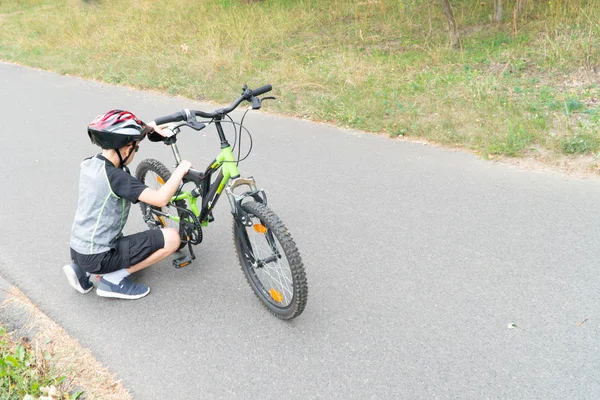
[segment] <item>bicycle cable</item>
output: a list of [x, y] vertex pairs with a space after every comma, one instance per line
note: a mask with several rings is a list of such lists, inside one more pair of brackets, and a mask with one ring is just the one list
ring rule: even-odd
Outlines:
[[[225, 162], [235, 162], [237, 166], [240, 162], [245, 160], [250, 154], [252, 150], [253, 146], [253, 139], [251, 134], [248, 129], [239, 122], [235, 122], [232, 118], [228, 116], [231, 121], [221, 121], [221, 123], [229, 123], [234, 125], [234, 130], [236, 137], [238, 132], [237, 127], [239, 127], [239, 136], [240, 138], [238, 142], [237, 137], [234, 141], [234, 146], [238, 145], [238, 159], [231, 161], [222, 161]], [[245, 154], [243, 158], [239, 158], [241, 155], [241, 142], [242, 128], [246, 132], [249, 138], [250, 142], [249, 149], [247, 153]], [[213, 119], [209, 121], [199, 121], [203, 123], [209, 124], [213, 123]], [[246, 113], [250, 110], [247, 110], [242, 119], [242, 123]], [[232, 147], [232, 151], [233, 151], [235, 147]]]
[[[240, 162], [245, 160], [250, 154], [252, 150], [253, 146], [253, 139], [251, 134], [247, 128], [239, 123], [235, 122], [234, 123], [235, 125], [239, 125], [240, 131], [240, 142], [241, 144], [241, 130], [243, 129], [247, 134], [250, 141], [249, 148], [248, 152], [245, 154], [243, 158], [239, 158], [241, 156], [239, 155], [238, 155], [238, 159], [233, 161], [224, 161], [227, 162], [236, 162], [236, 166]], [[239, 144], [238, 153], [242, 154], [241, 153], [241, 145]]]
[[[241, 132], [243, 125], [244, 120], [247, 114], [250, 110], [250, 108], [248, 108], [244, 113], [240, 121], [240, 129], [239, 138], [238, 157], [238, 161], [236, 162], [236, 166], [238, 166], [240, 161], [241, 151], [242, 132]], [[250, 131], [246, 130], [248, 133], [249, 135], [249, 132]], [[250, 149], [251, 151], [251, 146]]]
[[[229, 123], [232, 123], [234, 126], [234, 142], [232, 147], [232, 151], [234, 151], [237, 143], [237, 134], [238, 136], [237, 128], [235, 125], [233, 120], [230, 115], [226, 115], [229, 119]], [[241, 141], [240, 143], [240, 148], [241, 146]]]

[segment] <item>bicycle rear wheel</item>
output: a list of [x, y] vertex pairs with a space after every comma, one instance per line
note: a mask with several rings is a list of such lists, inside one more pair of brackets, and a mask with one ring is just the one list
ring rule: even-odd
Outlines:
[[[177, 201], [175, 206], [171, 204], [161, 207], [153, 206], [139, 202], [144, 220], [150, 229], [171, 228], [177, 229], [180, 234], [181, 242], [179, 249], [183, 248], [187, 243], [187, 237], [181, 224], [166, 217], [157, 215], [151, 211], [154, 209], [166, 214], [181, 216], [181, 211], [174, 206], [185, 208], [186, 206], [185, 201]], [[171, 176], [171, 172], [160, 162], [154, 159], [144, 159], [138, 166], [135, 174], [137, 179], [149, 187], [158, 190]]]
[[256, 295], [272, 314], [281, 319], [288, 320], [299, 316], [303, 311], [306, 305], [308, 294], [308, 288], [304, 267], [296, 245], [287, 229], [278, 216], [265, 205], [257, 202], [252, 201], [242, 204], [242, 208], [251, 220], [253, 225], [247, 226], [235, 219], [233, 223], [233, 232], [234, 242], [241, 267], [250, 286]]

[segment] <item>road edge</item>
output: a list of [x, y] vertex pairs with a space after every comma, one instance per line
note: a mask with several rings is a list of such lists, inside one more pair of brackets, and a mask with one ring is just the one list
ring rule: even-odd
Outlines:
[[50, 364], [54, 374], [67, 377], [59, 389], [64, 392], [70, 392], [84, 391], [84, 399], [128, 400], [133, 399], [131, 395], [120, 380], [97, 360], [89, 349], [84, 348], [76, 339], [71, 336], [59, 325], [45, 314], [19, 289], [0, 275], [0, 324], [4, 325], [11, 338], [17, 342], [24, 338], [39, 354], [47, 353], [51, 355]]

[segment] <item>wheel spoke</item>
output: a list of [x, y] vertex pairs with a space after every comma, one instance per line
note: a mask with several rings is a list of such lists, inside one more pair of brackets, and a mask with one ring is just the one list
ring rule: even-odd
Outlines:
[[245, 212], [251, 223], [247, 225], [235, 220], [233, 226], [234, 240], [240, 263], [250, 286], [258, 297], [273, 315], [285, 320], [294, 318], [301, 314], [305, 307], [308, 293], [304, 268], [295, 244], [286, 228], [277, 216], [265, 204], [251, 201], [242, 204], [242, 208]]
[[[263, 261], [276, 257], [273, 261], [261, 265], [257, 265], [254, 271], [257, 277], [261, 282], [266, 292], [274, 289], [283, 296], [283, 301], [278, 302], [286, 306], [292, 301], [293, 295], [293, 281], [291, 277], [290, 268], [286, 257], [278, 258], [275, 253], [284, 254], [276, 238], [268, 232], [267, 228], [256, 228], [259, 227], [265, 227], [265, 224], [256, 217], [252, 217], [258, 219], [253, 225], [253, 229], [247, 231], [254, 257], [258, 261]], [[269, 237], [273, 238], [274, 243], [270, 243]], [[286, 261], [285, 264], [282, 260]]]
[[[165, 214], [169, 216], [165, 216], [154, 215], [154, 217], [160, 224], [163, 228], [167, 227], [172, 228], [179, 229], [179, 223], [172, 220], [168, 217], [172, 215], [177, 215], [177, 211], [170, 203], [165, 206], [159, 208], [157, 207], [151, 207], [158, 210]], [[159, 190], [165, 182], [164, 178], [160, 176], [155, 172], [150, 170], [146, 175], [145, 184], [155, 190]]]

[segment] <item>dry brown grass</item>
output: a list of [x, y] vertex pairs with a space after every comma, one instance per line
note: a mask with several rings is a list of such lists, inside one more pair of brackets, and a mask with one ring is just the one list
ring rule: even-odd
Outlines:
[[[52, 356], [48, 362], [51, 372], [57, 376], [66, 376], [65, 380], [58, 389], [64, 394], [74, 391], [84, 391], [86, 399], [121, 400], [133, 399], [125, 387], [109, 370], [96, 360], [90, 350], [82, 347], [77, 340], [72, 337], [47, 316], [18, 289], [14, 287], [6, 293], [7, 298], [0, 306], [4, 308], [10, 308], [16, 312], [23, 313], [29, 316], [24, 326], [20, 327], [19, 331], [35, 333], [28, 341], [31, 348], [40, 364], [45, 363], [44, 354], [48, 353]], [[22, 338], [12, 338], [18, 342]]]
[[[489, 22], [490, 2], [467, 0], [454, 3], [464, 45], [460, 52], [447, 49], [446, 26], [436, 1], [353, 0], [208, 0], [195, 3], [193, 13], [185, 0], [96, 1], [66, 0], [7, 0], [0, 2], [0, 13], [5, 13], [0, 29], [0, 57], [14, 62], [114, 84], [225, 103], [246, 83], [252, 88], [270, 82], [279, 101], [270, 104], [269, 110], [372, 132], [409, 136], [472, 150], [483, 156], [488, 154], [520, 157], [538, 146], [568, 156], [573, 153], [597, 154], [600, 161], [600, 107], [596, 101], [600, 84], [593, 74], [600, 72], [599, 8], [587, 0], [528, 1], [515, 36], [510, 21], [500, 25]], [[563, 91], [562, 75], [577, 76], [582, 69], [591, 75]], [[569, 111], [558, 105], [569, 102], [577, 106]]]

